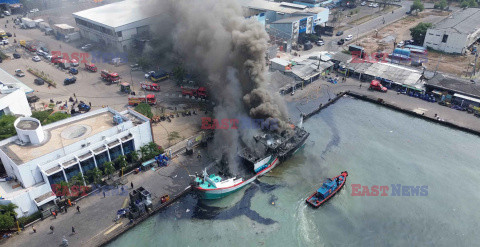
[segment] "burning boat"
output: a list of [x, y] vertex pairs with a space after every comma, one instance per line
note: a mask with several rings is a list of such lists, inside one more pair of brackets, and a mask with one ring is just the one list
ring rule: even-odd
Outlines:
[[250, 170], [250, 174], [247, 174], [248, 179], [244, 180], [242, 177], [232, 176], [231, 177], [212, 174], [209, 175], [205, 169], [202, 177], [196, 176], [194, 183], [195, 190], [198, 191], [203, 199], [216, 199], [224, 197], [234, 192], [239, 190], [255, 180], [257, 178], [267, 173], [277, 166], [282, 161], [284, 161], [293, 155], [304, 146], [309, 133], [300, 127], [293, 126], [292, 130], [284, 130], [281, 134], [271, 133], [263, 133], [253, 138], [256, 144], [254, 148], [246, 147], [239, 152], [238, 156], [247, 166]]

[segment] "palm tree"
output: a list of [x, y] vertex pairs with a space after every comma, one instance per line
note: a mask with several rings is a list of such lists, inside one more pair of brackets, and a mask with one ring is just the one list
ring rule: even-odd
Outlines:
[[132, 151], [130, 154], [131, 159], [132, 163], [136, 163], [139, 159], [139, 153], [136, 151]]
[[142, 146], [141, 148], [140, 146], [140, 151], [142, 158], [142, 160], [146, 160], [147, 156], [149, 152], [149, 150], [147, 146]]
[[81, 186], [85, 185], [85, 179], [83, 175], [79, 172], [77, 175], [73, 176], [70, 180], [73, 185]]
[[127, 157], [125, 155], [121, 155], [116, 158], [115, 162], [119, 165], [120, 169], [125, 168], [127, 167], [128, 163], [126, 160]]
[[112, 174], [115, 172], [115, 167], [112, 165], [115, 163], [111, 162], [106, 162], [103, 164], [105, 173], [108, 177], [110, 179]]
[[10, 214], [11, 216], [15, 216], [18, 214], [15, 211], [16, 207], [17, 209], [18, 207], [16, 204], [10, 203], [6, 205], [0, 205], [0, 210], [4, 211], [3, 215], [4, 214]]
[[157, 144], [153, 142], [151, 142], [147, 144], [148, 150], [149, 148], [150, 156], [155, 156], [159, 154], [159, 149]]
[[94, 184], [100, 184], [102, 181], [102, 176], [103, 174], [101, 170], [97, 168], [95, 168], [93, 169], [88, 172], [90, 176], [93, 181]]

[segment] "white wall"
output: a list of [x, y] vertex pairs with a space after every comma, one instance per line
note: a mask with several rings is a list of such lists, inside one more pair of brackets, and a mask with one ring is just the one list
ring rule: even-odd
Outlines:
[[[447, 32], [443, 30], [432, 29], [428, 29], [426, 35], [423, 46], [431, 48], [435, 50], [442, 51], [448, 53], [456, 53], [460, 54], [463, 53], [466, 47], [467, 35], [463, 34]], [[444, 34], [448, 35], [447, 42], [443, 43], [442, 41]]]
[[20, 89], [17, 89], [17, 90], [4, 96], [0, 99], [0, 110], [4, 110], [5, 114], [11, 115], [15, 115], [15, 114], [27, 116], [27, 117], [32, 115], [31, 109], [29, 105], [24, 91]]

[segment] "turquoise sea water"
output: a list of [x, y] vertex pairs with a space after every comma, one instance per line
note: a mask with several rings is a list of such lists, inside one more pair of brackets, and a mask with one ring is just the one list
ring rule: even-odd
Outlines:
[[[478, 232], [480, 219], [480, 193], [478, 189], [480, 182], [480, 138], [472, 135], [418, 119], [372, 104], [348, 98], [344, 98], [304, 123], [304, 127], [311, 133], [305, 149], [250, 186], [224, 199], [213, 201], [198, 201], [194, 194], [183, 198], [164, 211], [152, 217], [112, 242], [109, 246], [478, 246], [480, 239]], [[326, 178], [335, 176], [346, 169], [349, 173], [346, 187], [324, 206], [314, 209], [306, 205], [305, 200]], [[388, 196], [352, 196], [352, 184], [389, 186]], [[428, 186], [428, 196], [391, 196], [392, 184], [400, 184], [406, 186]]]

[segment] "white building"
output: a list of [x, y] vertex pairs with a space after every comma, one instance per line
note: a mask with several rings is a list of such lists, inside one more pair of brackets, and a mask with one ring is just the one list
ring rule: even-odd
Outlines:
[[130, 0], [128, 1], [122, 1], [82, 11], [73, 13], [77, 26], [80, 31], [80, 35], [85, 38], [93, 41], [102, 43], [109, 47], [114, 47], [120, 50], [126, 51], [129, 46], [133, 44], [134, 40], [140, 36], [144, 35], [150, 31], [150, 26], [153, 22], [156, 15], [155, 11], [144, 11], [142, 7], [146, 2], [139, 0]]
[[260, 22], [266, 26], [267, 30], [270, 34], [286, 40], [290, 40], [297, 41], [300, 34], [304, 33], [309, 34], [314, 32], [314, 27], [318, 25], [322, 25], [328, 21], [329, 15], [329, 9], [318, 7], [309, 7], [302, 5], [285, 2], [273, 2], [262, 0], [239, 0], [245, 11], [245, 15], [252, 18], [255, 17]]
[[[5, 172], [8, 178], [0, 180], [0, 204], [15, 203], [18, 207], [16, 211], [20, 217], [29, 215], [39, 210], [43, 210], [42, 206], [50, 204], [56, 197], [52, 192], [52, 185], [67, 181], [80, 172], [86, 176], [88, 172], [96, 167], [103, 170], [103, 164], [108, 161], [112, 161], [120, 155], [126, 155], [146, 144], [153, 141], [150, 122], [148, 118], [132, 110], [117, 112], [109, 107], [98, 110], [59, 121], [42, 127], [39, 121], [33, 118], [26, 117], [17, 119], [15, 125], [17, 136], [0, 141], [0, 157]], [[113, 120], [116, 115], [121, 116], [123, 122], [116, 125]]]
[[11, 93], [5, 94], [0, 94], [0, 117], [4, 115], [30, 116], [32, 115], [31, 109], [28, 103], [25, 93], [21, 89], [17, 89]]
[[24, 84], [16, 78], [4, 70], [0, 68], [0, 93], [3, 94], [7, 94], [17, 90], [17, 89], [21, 89], [25, 94], [29, 94], [34, 92], [34, 90], [26, 85]]
[[453, 13], [450, 17], [448, 17], [436, 24], [435, 24], [433, 28], [429, 28], [427, 31], [423, 46], [428, 47], [432, 49], [449, 53], [463, 54], [474, 43], [480, 38], [480, 9], [474, 8], [470, 8]]

